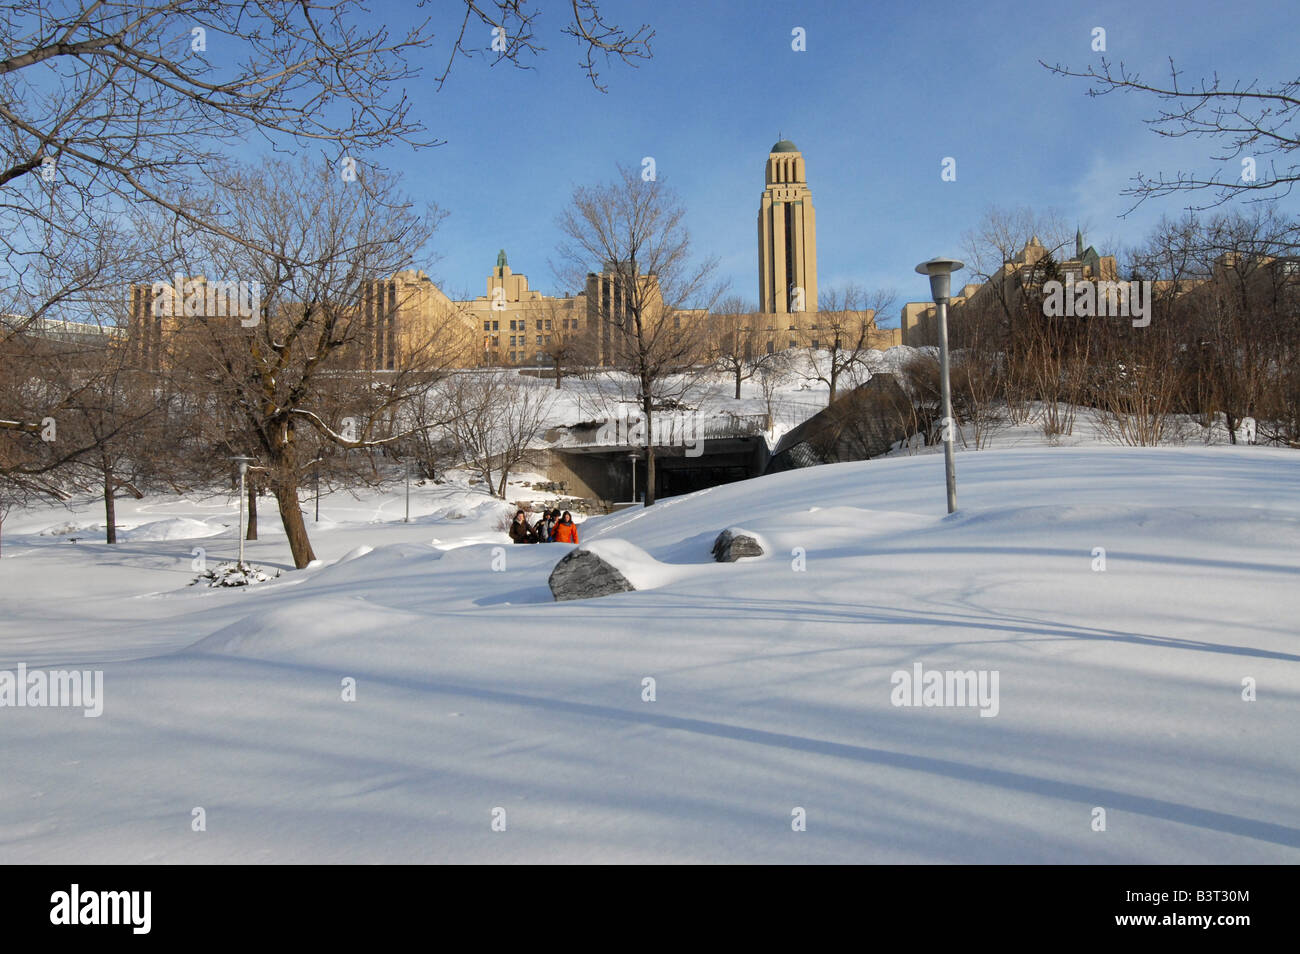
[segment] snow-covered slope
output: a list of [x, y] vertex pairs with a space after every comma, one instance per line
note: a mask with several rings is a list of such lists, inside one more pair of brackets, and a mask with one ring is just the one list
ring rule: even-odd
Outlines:
[[[28, 516], [30, 537], [7, 537], [0, 567], [0, 669], [22, 662], [104, 669], [104, 715], [94, 719], [70, 709], [0, 708], [0, 861], [864, 861], [1299, 862], [1300, 692], [1300, 457], [1264, 448], [1034, 448], [958, 455], [960, 512], [944, 515], [942, 460], [929, 454], [810, 469], [730, 485], [585, 522], [582, 542], [626, 541], [653, 557], [652, 590], [555, 604], [545, 582], [567, 545], [507, 546], [491, 510], [456, 521], [437, 511], [409, 523], [338, 519], [314, 539], [325, 564], [238, 592], [187, 589], [192, 546], [229, 547], [228, 535], [117, 546], [52, 542]], [[895, 673], [922, 670], [997, 674], [996, 716], [978, 707], [896, 706]], [[716, 533], [733, 525], [758, 533], [771, 552], [733, 564], [714, 564], [708, 555]], [[284, 561], [283, 537], [267, 535], [253, 558]], [[207, 831], [191, 831], [193, 808], [205, 809]], [[806, 812], [807, 831], [791, 830], [794, 809]], [[1243, 680], [1254, 680], [1258, 701], [1243, 701]], [[494, 809], [505, 809], [506, 831], [493, 831]], [[379, 508], [400, 521], [401, 501]]]

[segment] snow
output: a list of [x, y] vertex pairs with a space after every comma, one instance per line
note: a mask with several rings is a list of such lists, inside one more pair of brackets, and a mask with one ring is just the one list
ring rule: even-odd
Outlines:
[[223, 526], [215, 526], [195, 519], [182, 517], [154, 521], [124, 530], [119, 530], [119, 539], [134, 542], [163, 541], [197, 538], [217, 535], [223, 531]]
[[636, 590], [647, 590], [666, 585], [689, 575], [690, 568], [670, 566], [655, 559], [639, 547], [625, 540], [614, 538], [608, 538], [585, 544], [580, 547], [593, 553], [618, 570]]
[[[10, 514], [0, 559], [0, 664], [103, 670], [104, 714], [92, 719], [71, 708], [0, 708], [0, 862], [931, 862], [1292, 863], [1300, 861], [1299, 749], [1294, 738], [1300, 719], [1300, 472], [1294, 452], [1244, 446], [1108, 447], [1080, 430], [1077, 446], [1049, 447], [1011, 428], [999, 449], [957, 454], [959, 512], [945, 514], [942, 460], [928, 452], [793, 471], [585, 520], [582, 543], [642, 578], [637, 592], [555, 604], [545, 582], [568, 545], [511, 546], [497, 523], [511, 508], [459, 483], [413, 487], [410, 524], [401, 494], [325, 494], [320, 524], [303, 496], [319, 566], [294, 572], [272, 507], [265, 507], [246, 559], [283, 575], [237, 590], [191, 587], [196, 546], [213, 562], [234, 558], [236, 501], [227, 495], [119, 500], [119, 523], [149, 534], [109, 547], [85, 535], [75, 545], [43, 531], [61, 524], [94, 525], [96, 501]], [[891, 675], [923, 669], [998, 672], [1001, 698], [995, 718], [970, 707], [902, 707], [891, 704]], [[708, 551], [727, 526], [761, 536], [768, 557], [716, 565]], [[790, 830], [795, 807], [807, 810], [807, 831]], [[207, 831], [191, 831], [193, 808], [205, 808]], [[492, 831], [493, 809], [506, 809], [507, 830]], [[1243, 678], [1256, 681], [1258, 701], [1243, 701]], [[1096, 807], [1106, 809], [1106, 831], [1091, 828]]]

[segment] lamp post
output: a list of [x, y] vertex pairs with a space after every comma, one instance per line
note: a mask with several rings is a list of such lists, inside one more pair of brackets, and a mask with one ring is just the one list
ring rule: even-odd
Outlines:
[[952, 414], [949, 355], [947, 335], [947, 308], [950, 295], [951, 273], [964, 267], [963, 263], [954, 259], [938, 257], [922, 263], [916, 267], [917, 273], [929, 276], [932, 296], [937, 308], [941, 372], [941, 434], [944, 445], [945, 469], [948, 513], [953, 513], [957, 509], [954, 452], [954, 424]]
[[632, 503], [636, 503], [636, 462], [638, 458], [634, 452], [628, 455], [631, 467], [631, 485], [632, 483], [631, 499]]
[[246, 475], [248, 466], [255, 458], [243, 456], [230, 458], [237, 463], [239, 467], [240, 484], [239, 491], [239, 539], [238, 566], [241, 570], [244, 565], [244, 534], [246, 483]]

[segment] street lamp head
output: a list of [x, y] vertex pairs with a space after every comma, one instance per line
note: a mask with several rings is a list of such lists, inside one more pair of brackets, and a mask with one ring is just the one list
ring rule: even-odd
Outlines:
[[946, 302], [950, 297], [951, 273], [964, 268], [964, 263], [954, 259], [936, 257], [920, 264], [916, 268], [916, 273], [928, 275], [930, 279], [932, 297], [935, 303]]

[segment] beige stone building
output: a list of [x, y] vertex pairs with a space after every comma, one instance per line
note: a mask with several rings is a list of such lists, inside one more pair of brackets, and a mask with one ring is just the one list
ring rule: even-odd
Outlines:
[[807, 181], [804, 158], [793, 142], [782, 138], [771, 148], [765, 168], [765, 188], [761, 196], [758, 217], [758, 245], [759, 311], [766, 314], [817, 311], [817, 276], [815, 211]]
[[[557, 353], [568, 363], [607, 366], [614, 362], [619, 329], [627, 320], [627, 281], [648, 284], [654, 302], [659, 278], [653, 274], [630, 277], [615, 263], [603, 263], [601, 271], [588, 273], [583, 289], [555, 298], [530, 287], [526, 275], [512, 271], [503, 249], [486, 279], [484, 295], [463, 301], [450, 298], [423, 271], [409, 269], [364, 285], [354, 319], [358, 324], [344, 362], [355, 368], [378, 371], [401, 370], [421, 363], [418, 352], [435, 348], [457, 366], [546, 366]], [[872, 347], [887, 348], [899, 342], [902, 331], [876, 328], [873, 314], [818, 314], [816, 220], [803, 157], [793, 142], [781, 138], [768, 153], [758, 216], [759, 313], [750, 322], [760, 335], [756, 347], [771, 352], [797, 348], [830, 348], [838, 332], [869, 322]], [[130, 343], [145, 366], [158, 366], [167, 336], [185, 319], [153, 314], [150, 285], [139, 285], [130, 291]], [[671, 309], [666, 319], [677, 325], [702, 323], [709, 316], [701, 309]]]
[[529, 287], [526, 275], [512, 272], [503, 249], [498, 255], [496, 264], [486, 282], [486, 295], [457, 304], [473, 323], [478, 340], [476, 355], [468, 364], [484, 366], [545, 364], [552, 347], [562, 342], [572, 343], [585, 332], [588, 317], [585, 296], [581, 294], [552, 297]]
[[[1050, 251], [1036, 234], [985, 283], [966, 284], [960, 292], [949, 299], [949, 330], [951, 335], [966, 307], [985, 308], [1004, 298], [1009, 304], [1023, 295], [1023, 288], [1041, 286], [1048, 277]], [[1091, 246], [1084, 248], [1082, 234], [1076, 231], [1074, 256], [1054, 264], [1061, 281], [1114, 281], [1118, 279], [1118, 267], [1114, 255], [1102, 256]], [[937, 312], [933, 302], [910, 302], [903, 304], [900, 319], [901, 343], [913, 347], [938, 346]]]
[[403, 370], [423, 361], [416, 355], [427, 348], [438, 353], [435, 364], [449, 360], [452, 365], [462, 366], [472, 361], [476, 354], [477, 337], [474, 324], [462, 305], [446, 296], [422, 270], [403, 270], [388, 279], [369, 282], [362, 289], [358, 329], [352, 340], [349, 364], [367, 370]]

